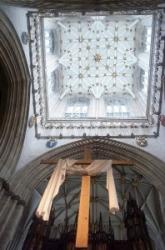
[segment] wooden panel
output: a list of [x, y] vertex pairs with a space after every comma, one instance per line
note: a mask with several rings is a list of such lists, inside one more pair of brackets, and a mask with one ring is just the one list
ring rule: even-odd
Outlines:
[[76, 247], [79, 248], [87, 248], [88, 246], [88, 240], [89, 222], [89, 215], [90, 197], [90, 176], [83, 176], [82, 179], [81, 189], [80, 200], [79, 211], [77, 228], [76, 241]]

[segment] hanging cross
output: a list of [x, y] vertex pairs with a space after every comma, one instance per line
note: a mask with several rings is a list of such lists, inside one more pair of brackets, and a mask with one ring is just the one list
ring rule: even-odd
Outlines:
[[[87, 248], [88, 246], [88, 240], [89, 222], [89, 218], [90, 198], [90, 176], [86, 175], [87, 176], [82, 176], [81, 190], [80, 199], [79, 210], [77, 227], [76, 242], [76, 247], [79, 248]], [[84, 150], [84, 159], [76, 161], [75, 165], [82, 165], [84, 166], [89, 165], [93, 162], [90, 148], [85, 147]], [[133, 162], [128, 160], [112, 160], [112, 165], [133, 165]], [[50, 160], [42, 160], [41, 163], [44, 164], [56, 164], [57, 162], [58, 161]]]

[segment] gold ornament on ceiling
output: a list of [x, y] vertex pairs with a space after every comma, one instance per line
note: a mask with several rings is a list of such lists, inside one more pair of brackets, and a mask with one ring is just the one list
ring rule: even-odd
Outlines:
[[117, 73], [115, 72], [113, 72], [112, 75], [113, 78], [116, 78], [117, 77]]
[[101, 55], [97, 53], [96, 53], [94, 57], [95, 62], [100, 62], [101, 60]]
[[118, 42], [119, 40], [119, 38], [118, 37], [114, 37], [114, 42]]
[[84, 77], [83, 76], [80, 72], [79, 77], [80, 79]]

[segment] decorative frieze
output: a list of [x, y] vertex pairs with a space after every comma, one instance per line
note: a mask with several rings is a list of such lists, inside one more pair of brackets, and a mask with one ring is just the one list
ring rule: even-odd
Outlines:
[[28, 0], [4, 0], [1, 2], [18, 6], [22, 6], [30, 8], [38, 8], [41, 10], [50, 9], [54, 9], [57, 11], [80, 11], [80, 10], [84, 12], [87, 11], [101, 11], [99, 10], [112, 12], [115, 11], [132, 10], [136, 13], [141, 10], [145, 10], [143, 9], [149, 10], [153, 9], [158, 8], [159, 5], [164, 4], [164, 0], [156, 0], [151, 2], [150, 0], [124, 0], [120, 1], [102, 0], [98, 1], [92, 0], [89, 2], [84, 2], [84, 3], [80, 0], [71, 0], [68, 5], [68, 0], [56, 0], [58, 1], [49, 0], [45, 2], [44, 0], [38, 0], [34, 1]]

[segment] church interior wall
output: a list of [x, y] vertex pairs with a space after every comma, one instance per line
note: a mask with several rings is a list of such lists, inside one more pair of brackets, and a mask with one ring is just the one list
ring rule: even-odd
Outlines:
[[[50, 149], [46, 147], [46, 143], [44, 139], [37, 139], [35, 136], [35, 129], [34, 127], [30, 128], [27, 126], [26, 134], [24, 143], [21, 156], [17, 165], [17, 170], [20, 169], [40, 155], [46, 152], [50, 151]], [[2, 5], [2, 7], [1, 7], [6, 14], [10, 19], [16, 30], [19, 36], [19, 37], [21, 41], [21, 36], [22, 32], [28, 32], [27, 27], [27, 13], [30, 9], [24, 9], [24, 8]], [[163, 161], [165, 161], [165, 151], [163, 146], [164, 142], [165, 134], [165, 128], [162, 126], [160, 126], [160, 136], [156, 138], [149, 138], [148, 141], [148, 146], [142, 149], [146, 150], [145, 151], [150, 153], [161, 159]], [[134, 138], [118, 139], [118, 138], [115, 140], [127, 143], [138, 148], [140, 148], [136, 143], [135, 139]], [[68, 143], [76, 141], [78, 139], [58, 139], [56, 147], [58, 147], [64, 145]], [[23, 48], [25, 53], [28, 64], [30, 71], [29, 44], [25, 45], [22, 43]], [[30, 105], [28, 117], [30, 118], [33, 114], [33, 103], [32, 90], [31, 88], [30, 101]], [[165, 108], [165, 103], [163, 98], [162, 103], [162, 113], [164, 112]], [[21, 17], [21, 26], [20, 24], [19, 17]], [[30, 139], [33, 138], [33, 140]]]
[[[34, 115], [33, 106], [32, 87], [30, 90], [30, 98], [29, 111], [27, 111], [28, 103], [26, 99], [26, 112], [28, 112], [28, 118], [25, 114], [23, 128], [25, 137], [23, 145], [21, 150], [22, 152], [18, 154], [16, 164], [15, 163], [12, 171], [4, 170], [2, 175], [0, 176], [7, 179], [11, 186], [12, 192], [23, 199], [28, 204], [33, 193], [40, 181], [42, 181], [52, 173], [53, 167], [46, 170], [47, 166], [40, 165], [41, 158], [48, 158], [58, 154], [59, 158], [65, 148], [72, 151], [72, 145], [75, 151], [68, 153], [68, 156], [77, 157], [82, 156], [82, 146], [85, 139], [82, 141], [78, 139], [58, 139], [57, 144], [53, 150], [46, 147], [46, 141], [43, 139], [39, 139], [35, 138], [35, 127], [29, 128], [26, 123]], [[134, 166], [136, 170], [144, 175], [164, 194], [165, 176], [165, 149], [164, 144], [165, 132], [165, 128], [160, 124], [160, 135], [156, 138], [148, 138], [148, 146], [142, 149], [141, 147], [137, 145], [134, 138], [116, 139], [112, 141], [112, 146], [116, 144], [119, 148], [118, 152], [111, 152], [112, 156], [118, 154], [122, 147], [127, 149], [129, 151], [128, 155], [131, 159], [135, 153], [137, 158], [137, 166]], [[27, 25], [27, 13], [29, 9], [27, 5], [26, 8], [15, 7], [1, 4], [0, 7], [5, 14], [9, 18], [15, 29], [19, 38], [26, 58], [27, 64], [30, 70], [29, 45], [22, 42], [21, 38], [22, 32], [28, 32]], [[18, 223], [24, 211], [24, 205], [19, 201], [20, 203], [16, 203], [15, 206], [17, 215]], [[39, 195], [35, 190], [34, 198], [31, 209], [29, 209], [29, 218], [31, 215], [31, 211], [33, 211], [38, 201]], [[162, 104], [162, 115], [165, 111], [165, 100], [163, 95]], [[9, 235], [11, 240], [15, 232], [14, 231]], [[12, 225], [18, 226], [15, 220]], [[12, 218], [11, 217], [7, 219], [12, 222]], [[12, 200], [8, 204], [13, 205]], [[141, 158], [143, 158], [144, 162], [144, 167]], [[92, 138], [90, 143], [94, 143], [98, 140], [92, 142]], [[79, 150], [75, 148], [80, 145]], [[122, 156], [126, 158], [126, 153]], [[8, 226], [5, 230], [9, 231]], [[162, 247], [158, 248], [163, 250], [163, 244]], [[158, 238], [156, 242], [160, 242]], [[26, 135], [25, 132], [25, 126], [26, 128]], [[27, 99], [28, 93], [26, 97]], [[27, 74], [28, 76], [28, 69]]]

